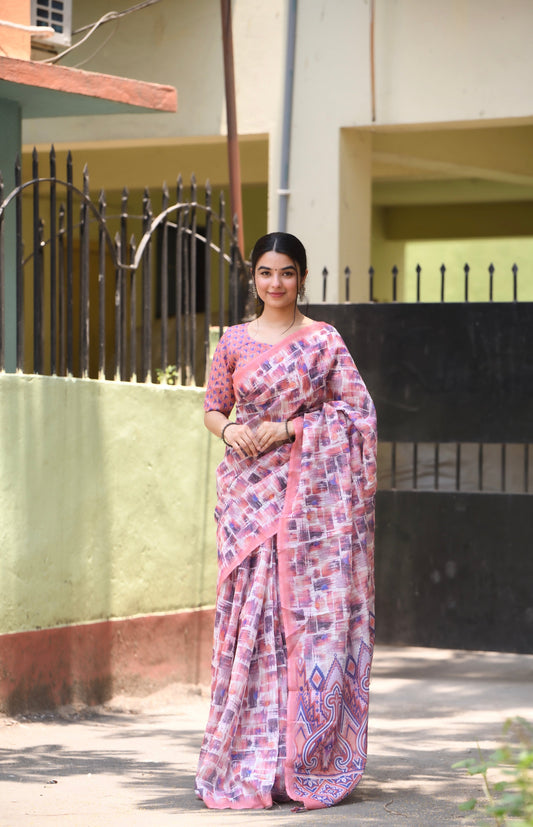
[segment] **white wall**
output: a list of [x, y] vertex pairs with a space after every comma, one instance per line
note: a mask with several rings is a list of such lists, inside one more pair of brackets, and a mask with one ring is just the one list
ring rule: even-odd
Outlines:
[[[298, 10], [293, 125], [292, 133], [289, 214], [288, 230], [301, 237], [308, 249], [310, 267], [309, 292], [312, 300], [317, 300], [321, 294], [320, 273], [325, 265], [329, 270], [328, 300], [333, 301], [338, 297], [337, 282], [341, 270], [355, 262], [339, 261], [339, 229], [341, 204], [340, 187], [342, 171], [340, 137], [340, 128], [370, 121], [369, 50], [369, 5], [363, 0], [312, 0], [305, 2], [299, 1]], [[368, 191], [369, 168], [365, 170], [362, 190]], [[356, 168], [361, 166], [352, 152], [351, 158]], [[276, 182], [271, 182], [271, 199]], [[369, 201], [365, 206], [368, 213], [370, 207]], [[357, 181], [357, 172], [351, 179]]]
[[[42, 143], [155, 137], [220, 135], [225, 133], [225, 101], [220, 2], [212, 0], [161, 0], [161, 2], [121, 19], [115, 33], [104, 47], [94, 54], [110, 33], [114, 23], [106, 24], [85, 44], [61, 62], [74, 67], [89, 58], [80, 68], [174, 86], [178, 92], [178, 113], [100, 116], [87, 119], [66, 118], [44, 119], [24, 122], [24, 143]], [[277, 118], [284, 48], [282, 33], [284, 0], [233, 0], [233, 29], [238, 127], [243, 134], [268, 132]], [[74, 28], [93, 22], [110, 10], [121, 10], [133, 5], [129, 0], [93, 0], [89, 3], [79, 0], [74, 0]]]
[[529, 0], [449, 0], [442, 2], [423, 0], [376, 0], [376, 27], [375, 42], [376, 54], [377, 122], [395, 124], [422, 123], [528, 117], [533, 114], [533, 101], [530, 82], [533, 68], [533, 54], [531, 48], [531, 32], [533, 28], [533, 3]]
[[[375, 44], [376, 120], [372, 122], [370, 30], [370, 1], [364, 0], [301, 0], [298, 6], [297, 51], [290, 190], [289, 230], [301, 235], [308, 247], [313, 274], [327, 265], [330, 275], [329, 301], [337, 299], [336, 278], [341, 286], [345, 265], [352, 268], [352, 297], [366, 296], [370, 246], [369, 233], [370, 200], [368, 183], [373, 171], [374, 153], [367, 140], [355, 140], [350, 130], [369, 130], [372, 145], [380, 131], [393, 132], [392, 140], [410, 125], [418, 124], [421, 132], [434, 129], [437, 124], [464, 129], [533, 118], [533, 96], [530, 91], [533, 61], [529, 40], [533, 25], [533, 4], [528, 0], [449, 0], [443, 3], [424, 0], [376, 0]], [[434, 179], [451, 174], [449, 167], [430, 173]], [[313, 291], [310, 280], [312, 299], [320, 296], [319, 278]], [[271, 202], [277, 182], [270, 180]]]

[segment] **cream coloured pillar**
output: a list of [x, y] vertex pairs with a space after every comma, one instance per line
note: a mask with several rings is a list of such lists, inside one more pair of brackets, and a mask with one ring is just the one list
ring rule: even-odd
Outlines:
[[339, 138], [340, 144], [339, 173], [339, 279], [338, 294], [341, 301], [345, 299], [344, 272], [346, 265], [351, 269], [350, 290], [350, 302], [363, 302], [369, 300], [369, 281], [368, 272], [371, 262], [372, 167], [372, 136], [370, 132], [354, 129], [341, 129]]

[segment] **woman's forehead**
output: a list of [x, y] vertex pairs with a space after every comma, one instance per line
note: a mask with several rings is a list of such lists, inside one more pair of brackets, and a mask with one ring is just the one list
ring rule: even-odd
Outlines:
[[256, 267], [257, 268], [263, 267], [280, 269], [289, 267], [297, 269], [297, 265], [288, 255], [274, 251], [268, 251], [261, 256], [257, 262]]

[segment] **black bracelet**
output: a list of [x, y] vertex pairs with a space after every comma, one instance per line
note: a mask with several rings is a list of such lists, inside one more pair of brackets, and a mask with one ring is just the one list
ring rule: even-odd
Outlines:
[[228, 427], [232, 425], [236, 425], [239, 423], [233, 422], [227, 422], [224, 426], [221, 433], [221, 438], [224, 443], [226, 446], [231, 447], [229, 443], [225, 440], [224, 433], [227, 428]]
[[291, 436], [291, 435], [288, 428], [288, 420], [285, 421], [285, 426], [287, 437], [290, 442], [293, 442], [295, 438], [295, 435]]

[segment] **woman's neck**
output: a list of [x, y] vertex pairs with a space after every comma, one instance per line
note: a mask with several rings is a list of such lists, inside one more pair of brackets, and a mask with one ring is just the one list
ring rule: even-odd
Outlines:
[[262, 313], [256, 320], [258, 327], [267, 328], [271, 330], [282, 330], [297, 325], [303, 317], [303, 315], [298, 308], [290, 308], [282, 310], [275, 310], [265, 307]]

